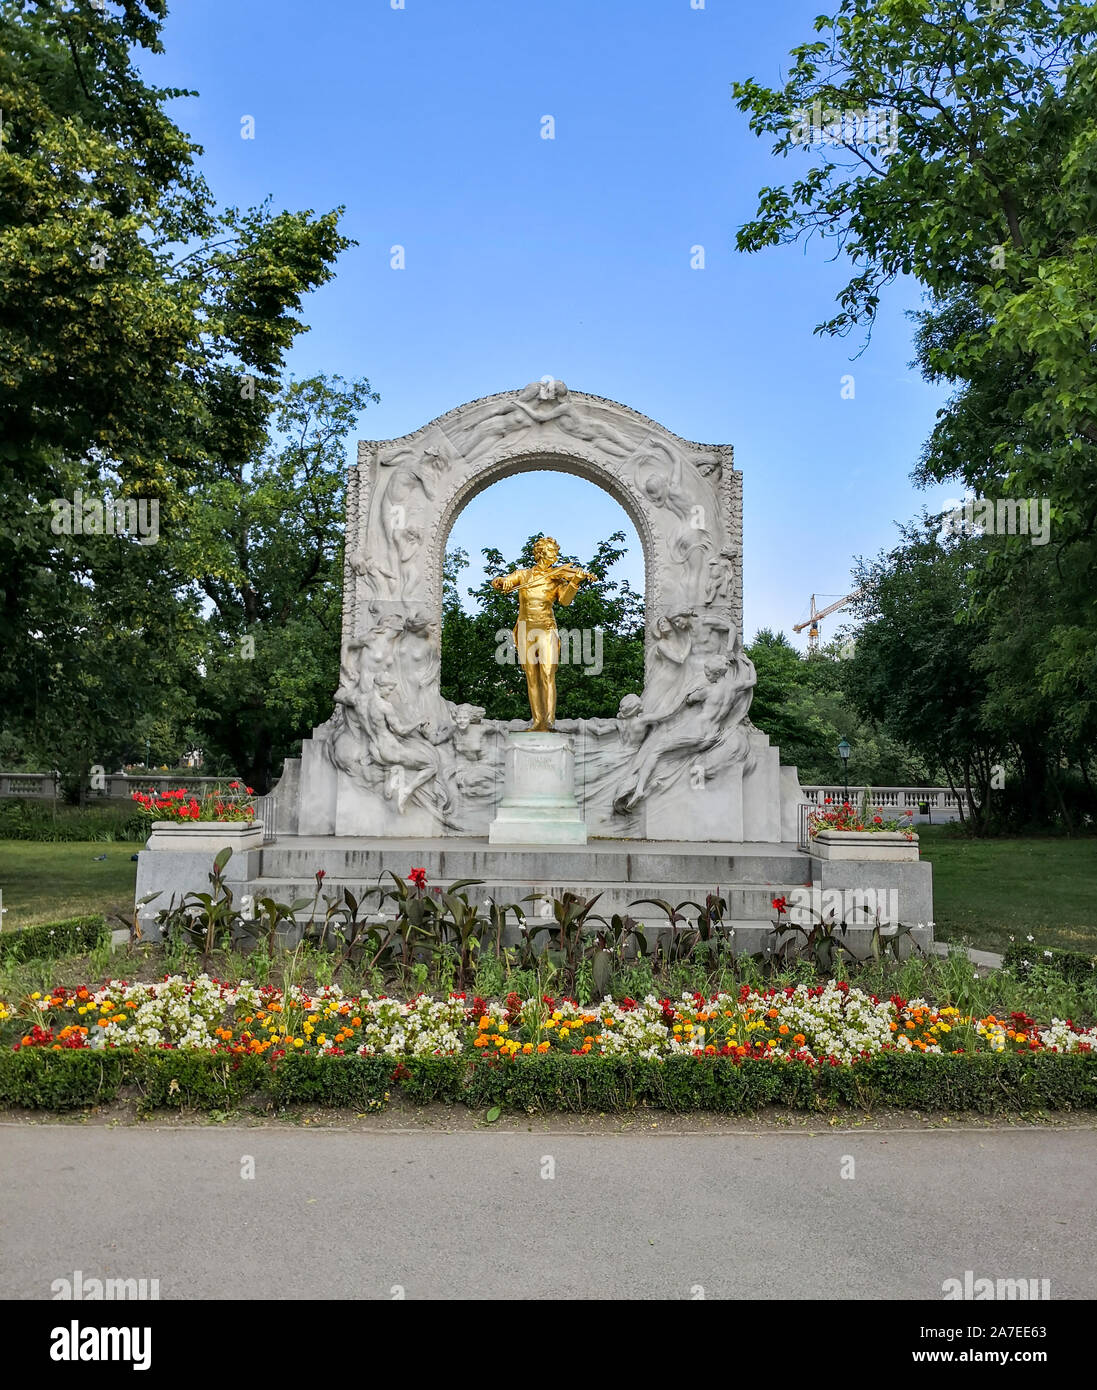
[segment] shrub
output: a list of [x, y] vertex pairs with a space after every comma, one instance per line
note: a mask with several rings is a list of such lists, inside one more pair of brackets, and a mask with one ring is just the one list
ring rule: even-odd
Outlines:
[[0, 801], [0, 839], [59, 843], [90, 841], [107, 841], [144, 842], [148, 836], [148, 821], [129, 804], [80, 807], [57, 805], [47, 800], [7, 799]]
[[269, 1067], [259, 1058], [217, 1053], [198, 1053], [180, 1049], [133, 1051], [118, 1049], [118, 1055], [124, 1057], [127, 1081], [140, 1089], [139, 1109], [146, 1111], [161, 1108], [192, 1108], [200, 1110], [225, 1110], [234, 1108], [254, 1093], [262, 1090]]
[[1032, 943], [1014, 941], [1009, 944], [1003, 956], [1003, 965], [1021, 980], [1028, 977], [1034, 966], [1040, 965], [1054, 970], [1070, 983], [1082, 985], [1093, 979], [1097, 966], [1097, 958], [1059, 948], [1041, 948]]
[[57, 959], [71, 955], [81, 955], [91, 952], [103, 943], [109, 935], [109, 930], [102, 915], [92, 915], [32, 926], [0, 934], [0, 963], [15, 963], [43, 959]]
[[0, 1052], [0, 1106], [52, 1110], [67, 1110], [106, 1102], [115, 1099], [126, 1068], [126, 1059], [120, 1052], [87, 1050], [57, 1052], [46, 1049], [23, 1049]]
[[640, 1107], [747, 1115], [770, 1105], [812, 1111], [845, 1106], [864, 1111], [896, 1108], [989, 1114], [1097, 1109], [1097, 1054], [883, 1054], [846, 1066], [809, 1066], [804, 1063], [675, 1056], [662, 1061], [626, 1056], [579, 1056], [556, 1052], [510, 1059], [465, 1057], [287, 1056], [272, 1066], [262, 1058], [168, 1050], [25, 1050], [0, 1052], [0, 1106], [63, 1110], [114, 1100], [122, 1087], [137, 1087], [141, 1109], [190, 1106], [200, 1110], [227, 1110], [253, 1097], [280, 1109], [297, 1103], [366, 1111], [397, 1093], [413, 1103], [460, 1102], [475, 1110], [497, 1106], [515, 1111], [620, 1112]]

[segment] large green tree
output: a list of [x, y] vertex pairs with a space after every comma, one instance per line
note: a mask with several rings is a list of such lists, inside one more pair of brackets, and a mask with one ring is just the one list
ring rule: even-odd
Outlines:
[[305, 733], [330, 715], [339, 671], [343, 577], [346, 440], [363, 409], [377, 398], [366, 382], [319, 377], [288, 384], [278, 398], [272, 421], [272, 442], [257, 460], [221, 468], [217, 478], [196, 486], [188, 496], [188, 528], [171, 546], [180, 574], [194, 574], [208, 614], [198, 719], [208, 754], [224, 761], [262, 791]]
[[[201, 151], [166, 113], [167, 102], [190, 93], [148, 85], [132, 59], [136, 48], [159, 53], [167, 0], [127, 0], [102, 7], [91, 0], [0, 0], [0, 107], [3, 117], [0, 169], [0, 623], [0, 696], [9, 733], [75, 768], [107, 758], [114, 726], [127, 723], [136, 738], [144, 721], [166, 717], [144, 677], [163, 669], [162, 693], [195, 686], [177, 626], [193, 608], [180, 594], [207, 571], [186, 541], [193, 525], [192, 496], [263, 453], [285, 353], [304, 326], [298, 314], [304, 294], [331, 277], [335, 258], [349, 243], [338, 231], [340, 209], [322, 214], [217, 207], [195, 163]], [[86, 496], [156, 500], [161, 541], [150, 547], [54, 533], [50, 506], [79, 490]], [[138, 633], [143, 650], [140, 709], [122, 691], [113, 703], [105, 683], [85, 704], [100, 720], [77, 737], [67, 716], [75, 685], [66, 672], [92, 670], [115, 639]], [[116, 567], [131, 566], [135, 583], [121, 585]]]
[[[1018, 749], [1032, 806], [1059, 804], [1053, 748], [1067, 738], [1084, 778], [1097, 748], [1097, 609], [1092, 582], [1097, 552], [1097, 7], [1072, 0], [1011, 0], [1005, 5], [957, 0], [844, 0], [835, 12], [815, 21], [820, 38], [794, 48], [789, 76], [779, 89], [748, 80], [734, 84], [734, 97], [757, 133], [774, 137], [774, 154], [807, 161], [788, 185], [763, 188], [756, 217], [738, 231], [738, 246], [747, 251], [819, 235], [852, 263], [853, 274], [838, 296], [838, 311], [816, 331], [835, 335], [870, 328], [885, 288], [900, 275], [912, 276], [926, 290], [926, 306], [916, 314], [916, 360], [926, 378], [955, 388], [919, 460], [917, 476], [928, 483], [956, 478], [984, 497], [1048, 499], [1052, 520], [1050, 543], [1040, 556], [1025, 536], [965, 549], [965, 560], [987, 571], [972, 588], [994, 638], [955, 637], [970, 660], [992, 664], [964, 675], [973, 721], [997, 720], [987, 737]], [[893, 112], [886, 139], [867, 137], [856, 112]], [[1022, 752], [1010, 715], [1027, 709], [1030, 746]], [[936, 555], [922, 548], [917, 562], [952, 564], [947, 547]], [[1009, 630], [1026, 631], [1027, 659], [1019, 660]], [[956, 673], [940, 669], [940, 687], [949, 690]], [[954, 605], [951, 619], [962, 624], [970, 616]], [[954, 643], [942, 640], [941, 660]]]
[[838, 639], [805, 656], [796, 650], [784, 635], [763, 628], [745, 649], [756, 668], [757, 680], [749, 719], [779, 747], [782, 764], [797, 766], [801, 784], [840, 783], [844, 770], [836, 747], [844, 737], [852, 749], [847, 775], [853, 785], [899, 786], [934, 782], [939, 774], [933, 764], [876, 718], [852, 694], [857, 683], [857, 666], [851, 655], [852, 644]]

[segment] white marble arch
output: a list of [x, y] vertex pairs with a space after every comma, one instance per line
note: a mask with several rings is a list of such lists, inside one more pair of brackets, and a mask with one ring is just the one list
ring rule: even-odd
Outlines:
[[505, 726], [468, 707], [454, 708], [440, 694], [440, 632], [443, 558], [453, 523], [472, 497], [505, 477], [528, 471], [565, 471], [595, 483], [621, 504], [637, 529], [645, 557], [646, 651], [644, 691], [629, 692], [616, 720], [571, 721], [559, 710], [558, 727], [574, 739], [578, 794], [591, 834], [630, 838], [776, 841], [784, 838], [778, 753], [748, 721], [755, 672], [742, 650], [742, 489], [731, 446], [687, 441], [626, 406], [546, 378], [524, 388], [468, 402], [399, 439], [362, 442], [348, 481], [342, 669], [334, 716], [305, 743], [300, 767], [288, 770], [299, 783], [294, 828], [301, 834], [378, 835], [482, 835], [500, 797]]
[[645, 610], [653, 622], [669, 608], [718, 609], [740, 626], [742, 613], [741, 545], [742, 535], [741, 475], [734, 469], [732, 445], [708, 445], [685, 440], [630, 408], [600, 397], [577, 393], [552, 379], [459, 406], [398, 440], [362, 441], [348, 487], [346, 636], [361, 635], [363, 604], [411, 599], [439, 619], [444, 548], [457, 515], [474, 496], [501, 479], [525, 471], [553, 470], [572, 473], [602, 488], [619, 502], [635, 525], [645, 551]]
[[[657, 590], [655, 559], [656, 541], [650, 518], [634, 497], [620, 485], [619, 479], [588, 459], [570, 455], [547, 454], [539, 452], [507, 456], [486, 467], [455, 491], [441, 518], [440, 534], [430, 562], [434, 570], [432, 596], [441, 592], [441, 569], [453, 529], [462, 512], [480, 494], [504, 479], [523, 473], [564, 473], [581, 478], [603, 491], [622, 507], [637, 532], [643, 553], [645, 584], [645, 611], [651, 612]], [[495, 539], [501, 551], [514, 550], [536, 531], [536, 517], [531, 514], [522, 534], [501, 535]], [[575, 553], [565, 532], [557, 538], [566, 554]], [[567, 625], [567, 612], [560, 612], [558, 622]], [[546, 489], [552, 486], [552, 478], [544, 478]]]

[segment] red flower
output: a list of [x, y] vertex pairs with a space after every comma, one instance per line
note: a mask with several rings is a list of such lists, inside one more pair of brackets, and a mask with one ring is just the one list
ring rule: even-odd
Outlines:
[[326, 870], [322, 869], [316, 870], [315, 876], [318, 887], [321, 885], [323, 880], [326, 876]]
[[787, 909], [787, 900], [785, 896], [772, 898], [772, 907], [777, 911], [779, 915], [783, 915]]
[[412, 869], [408, 876], [408, 881], [412, 883], [418, 889], [422, 890], [426, 883], [427, 874], [425, 868], [420, 867]]
[[874, 824], [882, 824], [882, 817], [876, 816], [874, 819]]
[[245, 787], [245, 792], [249, 795], [255, 794], [252, 787]]

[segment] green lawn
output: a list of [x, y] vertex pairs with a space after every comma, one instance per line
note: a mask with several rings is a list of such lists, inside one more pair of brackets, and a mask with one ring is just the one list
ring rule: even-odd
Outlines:
[[2, 895], [4, 929], [9, 929], [86, 914], [119, 910], [132, 913], [137, 864], [130, 859], [140, 846], [130, 843], [76, 842], [64, 843], [0, 840], [0, 891]]
[[932, 862], [935, 918], [937, 939], [959, 941], [984, 949], [1005, 950], [1011, 934], [1020, 939], [1031, 933], [1038, 944], [1097, 953], [1097, 843], [1096, 839], [1026, 838], [994, 840], [972, 840], [951, 835], [945, 827], [918, 826], [922, 856]]

